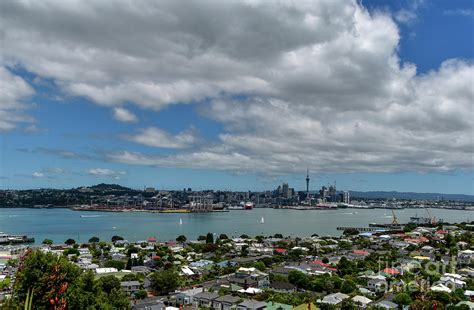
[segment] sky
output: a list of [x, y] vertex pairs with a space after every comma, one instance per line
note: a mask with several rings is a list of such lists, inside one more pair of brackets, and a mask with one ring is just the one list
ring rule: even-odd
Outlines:
[[116, 183], [134, 188], [153, 187], [160, 189], [272, 190], [285, 181], [299, 191], [305, 188], [306, 170], [310, 170], [311, 190], [336, 181], [339, 190], [375, 190], [474, 194], [474, 66], [474, 8], [471, 1], [366, 1], [333, 0], [329, 1], [187, 1], [186, 5], [173, 1], [46, 1], [0, 1], [0, 188], [68, 188], [101, 183]]

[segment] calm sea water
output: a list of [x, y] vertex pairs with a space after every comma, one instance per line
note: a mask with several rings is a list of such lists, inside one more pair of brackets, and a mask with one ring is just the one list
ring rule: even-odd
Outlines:
[[[0, 208], [0, 231], [9, 233], [26, 234], [35, 238], [38, 243], [47, 238], [51, 239], [56, 242], [63, 242], [70, 237], [84, 243], [92, 236], [97, 236], [103, 240], [109, 240], [114, 235], [120, 235], [131, 241], [142, 240], [154, 235], [160, 240], [167, 240], [174, 239], [179, 235], [184, 234], [190, 239], [194, 239], [203, 234], [210, 232], [219, 234], [224, 233], [230, 236], [238, 236], [242, 234], [247, 234], [252, 236], [260, 234], [267, 235], [278, 233], [295, 236], [308, 236], [313, 234], [326, 235], [338, 235], [342, 233], [336, 230], [336, 226], [367, 227], [370, 222], [385, 223], [390, 223], [392, 219], [391, 210], [377, 209], [296, 210], [255, 209], [250, 211], [238, 210], [222, 213], [190, 214], [168, 214], [136, 212], [123, 213], [105, 212], [82, 212], [65, 209], [46, 209]], [[431, 209], [431, 213], [435, 216], [449, 222], [474, 221], [474, 211]], [[408, 222], [410, 216], [418, 215], [423, 216], [427, 215], [423, 209], [394, 210], [400, 222]], [[265, 224], [260, 224], [263, 216]]]

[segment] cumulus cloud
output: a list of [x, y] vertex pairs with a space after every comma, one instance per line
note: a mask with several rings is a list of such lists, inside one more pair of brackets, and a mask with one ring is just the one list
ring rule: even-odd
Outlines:
[[131, 141], [141, 144], [154, 147], [169, 148], [174, 148], [178, 149], [188, 147], [195, 143], [197, 139], [191, 131], [186, 131], [173, 135], [161, 129], [154, 127], [148, 127], [150, 128], [141, 129], [140, 132], [134, 135], [125, 135], [124, 138]]
[[4, 1], [0, 3], [2, 37], [1, 61], [8, 66], [19, 63], [28, 70], [53, 81], [67, 94], [86, 97], [98, 104], [111, 107], [117, 119], [133, 121], [127, 110], [119, 112], [123, 104], [135, 104], [144, 109], [159, 110], [169, 105], [181, 103], [210, 102], [200, 108], [202, 115], [223, 124], [224, 130], [215, 140], [200, 148], [192, 131], [174, 135], [155, 127], [144, 128], [124, 138], [143, 145], [176, 149], [175, 153], [160, 155], [141, 153], [130, 150], [115, 151], [105, 155], [108, 160], [132, 164], [219, 169], [277, 174], [301, 171], [308, 167], [317, 172], [386, 171], [444, 171], [456, 169], [472, 169], [473, 133], [473, 63], [465, 60], [446, 60], [437, 70], [421, 75], [417, 73], [415, 64], [401, 62], [398, 56], [400, 33], [394, 18], [400, 23], [412, 21], [423, 1], [417, 1], [406, 11], [394, 16], [387, 13], [370, 13], [356, 1], [335, 0], [271, 3], [260, 1], [225, 2], [221, 1], [188, 1], [185, 6], [174, 1], [136, 1], [127, 3], [111, 1], [25, 2]]
[[130, 111], [126, 109], [121, 107], [118, 107], [113, 109], [113, 115], [116, 120], [123, 122], [137, 122], [138, 120], [135, 114]]
[[121, 178], [121, 176], [127, 175], [125, 171], [117, 171], [109, 169], [103, 168], [93, 168], [95, 169], [90, 169], [86, 171], [86, 173], [93, 176], [104, 177], [109, 177], [117, 180]]
[[31, 87], [25, 80], [18, 76], [13, 74], [6, 68], [0, 64], [0, 132], [10, 130], [16, 127], [17, 123], [25, 122], [30, 123], [34, 120], [23, 112], [28, 107], [23, 101], [28, 97], [34, 94], [34, 91]]
[[37, 172], [33, 172], [32, 175], [34, 177], [39, 178], [44, 177], [44, 173], [36, 171]]

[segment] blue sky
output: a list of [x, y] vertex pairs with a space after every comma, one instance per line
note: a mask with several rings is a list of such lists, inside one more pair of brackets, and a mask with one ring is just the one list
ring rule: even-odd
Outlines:
[[[105, 5], [91, 0], [89, 9], [79, 2], [64, 4], [46, 1], [43, 7], [25, 6], [20, 3], [3, 3], [0, 7], [0, 25], [10, 34], [2, 38], [0, 56], [3, 99], [0, 103], [0, 188], [74, 187], [105, 182], [139, 188], [150, 186], [162, 189], [192, 188], [197, 189], [268, 190], [285, 181], [297, 189], [303, 189], [306, 169], [310, 168], [313, 190], [335, 180], [340, 190], [386, 190], [474, 194], [473, 159], [473, 32], [474, 10], [470, 1], [364, 1], [360, 4], [344, 1], [327, 4], [314, 3], [311, 7], [272, 7], [264, 4], [251, 6], [205, 2], [193, 16], [172, 4], [161, 3], [160, 10], [175, 18], [168, 23], [165, 17], [156, 25], [157, 16], [140, 15], [135, 12], [153, 12], [147, 6], [131, 8], [123, 4]], [[121, 18], [129, 21], [130, 29], [119, 27]]]

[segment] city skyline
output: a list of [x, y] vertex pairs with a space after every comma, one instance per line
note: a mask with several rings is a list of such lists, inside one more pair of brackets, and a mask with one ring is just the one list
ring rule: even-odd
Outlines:
[[171, 2], [128, 4], [44, 1], [44, 3], [4, 2], [0, 4], [1, 45], [0, 54], [0, 188], [68, 188], [101, 183], [115, 183], [134, 188], [180, 189], [265, 190], [286, 182], [297, 190], [306, 191], [305, 173], [309, 169], [311, 192], [336, 179], [339, 189], [362, 191], [437, 192], [449, 194], [474, 194], [473, 152], [474, 80], [472, 27], [474, 12], [469, 2], [421, 1], [331, 1], [326, 3], [310, 2], [269, 6], [264, 3], [201, 2], [190, 4], [198, 14], [191, 14]]

